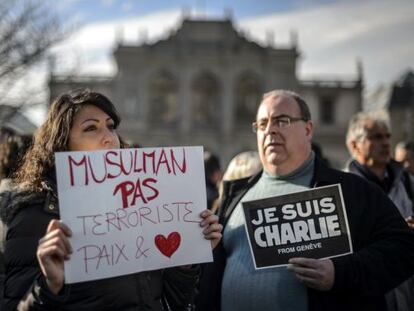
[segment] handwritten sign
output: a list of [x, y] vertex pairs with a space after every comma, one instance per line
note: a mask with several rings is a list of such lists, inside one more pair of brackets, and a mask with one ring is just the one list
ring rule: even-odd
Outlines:
[[323, 187], [261, 200], [257, 200], [242, 203], [246, 221], [246, 229], [248, 234], [250, 246], [256, 269], [287, 265], [289, 259], [293, 257], [322, 258], [329, 258], [352, 253], [352, 244], [340, 184]]
[[210, 242], [204, 239], [199, 223], [201, 219], [199, 215], [206, 207], [206, 193], [202, 147], [175, 147], [173, 148], [157, 148], [106, 150], [90, 152], [63, 152], [55, 154], [61, 220], [71, 228], [73, 236], [70, 240], [73, 250], [70, 260], [65, 262], [65, 282], [70, 283], [99, 279], [174, 266], [213, 261]]

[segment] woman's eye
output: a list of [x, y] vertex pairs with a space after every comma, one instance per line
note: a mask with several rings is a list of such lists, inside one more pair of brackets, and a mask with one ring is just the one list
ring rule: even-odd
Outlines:
[[96, 130], [96, 126], [92, 125], [91, 126], [87, 126], [84, 130], [84, 132], [88, 132]]
[[108, 129], [112, 130], [112, 131], [116, 129], [115, 124], [109, 124], [107, 125]]

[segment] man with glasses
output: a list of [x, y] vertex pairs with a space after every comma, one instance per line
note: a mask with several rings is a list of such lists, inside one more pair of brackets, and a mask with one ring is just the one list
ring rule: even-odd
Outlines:
[[[258, 150], [264, 170], [252, 177], [224, 183], [224, 195], [219, 214], [220, 221], [224, 227], [222, 240], [214, 252], [215, 262], [206, 266], [202, 276], [197, 310], [262, 310], [287, 310], [291, 311], [320, 310], [386, 310], [384, 293], [411, 275], [414, 271], [414, 237], [390, 200], [375, 186], [353, 175], [328, 168], [311, 151], [311, 141], [314, 127], [307, 104], [298, 94], [281, 89], [265, 94], [259, 106], [253, 130], [256, 134]], [[341, 184], [355, 254], [328, 259], [291, 258], [287, 267], [277, 267], [255, 270], [246, 233], [242, 202], [277, 196], [337, 183]]]
[[[404, 168], [402, 164], [395, 161], [391, 158], [390, 127], [387, 121], [373, 114], [367, 113], [358, 113], [351, 118], [349, 125], [346, 139], [346, 143], [352, 159], [347, 165], [346, 170], [374, 183], [384, 191], [397, 207], [409, 226], [414, 230], [414, 222], [412, 218], [413, 212], [413, 191], [410, 180], [409, 174]], [[386, 295], [389, 310], [412, 310], [414, 307], [414, 279], [410, 279]]]

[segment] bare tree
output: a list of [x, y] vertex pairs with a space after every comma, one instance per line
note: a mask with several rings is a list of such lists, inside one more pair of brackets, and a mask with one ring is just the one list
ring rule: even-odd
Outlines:
[[[10, 93], [14, 86], [20, 81], [32, 66], [44, 60], [48, 55], [48, 51], [57, 43], [65, 38], [65, 33], [58, 18], [47, 5], [48, 1], [36, 0], [0, 0], [0, 104], [8, 104], [10, 99]], [[17, 107], [22, 106], [24, 102], [29, 105], [27, 98], [36, 98], [35, 94], [25, 94], [24, 91], [19, 93]]]

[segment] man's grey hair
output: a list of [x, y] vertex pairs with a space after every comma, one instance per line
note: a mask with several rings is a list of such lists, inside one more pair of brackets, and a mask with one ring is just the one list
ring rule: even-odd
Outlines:
[[266, 100], [270, 98], [276, 98], [282, 96], [292, 97], [297, 103], [299, 107], [301, 115], [302, 118], [306, 121], [310, 121], [311, 119], [311, 114], [308, 106], [305, 100], [298, 94], [292, 91], [288, 90], [278, 89], [280, 90], [275, 90], [265, 93], [262, 98], [262, 103]]
[[352, 157], [353, 155], [351, 146], [351, 142], [356, 141], [360, 141], [365, 138], [366, 138], [367, 134], [367, 130], [366, 125], [368, 122], [374, 122], [375, 124], [384, 125], [390, 130], [390, 124], [388, 120], [383, 116], [378, 113], [372, 112], [361, 112], [352, 116], [349, 122], [348, 128], [346, 136], [346, 144], [350, 153]]

